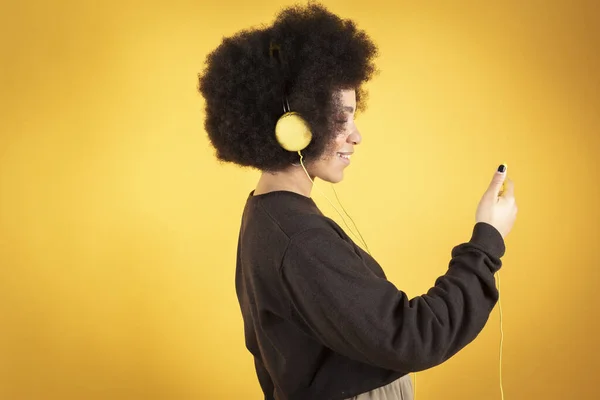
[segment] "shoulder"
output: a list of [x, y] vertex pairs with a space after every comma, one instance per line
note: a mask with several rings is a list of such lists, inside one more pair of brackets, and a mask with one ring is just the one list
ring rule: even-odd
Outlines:
[[248, 208], [253, 217], [265, 218], [277, 226], [279, 231], [285, 235], [291, 241], [301, 240], [306, 235], [335, 235], [339, 238], [345, 238], [345, 234], [338, 224], [329, 218], [323, 215], [312, 199], [290, 192], [272, 192], [265, 195], [254, 196], [249, 199]]

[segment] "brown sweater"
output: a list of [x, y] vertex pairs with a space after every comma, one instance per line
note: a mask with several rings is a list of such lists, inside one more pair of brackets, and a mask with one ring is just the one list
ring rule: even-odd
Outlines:
[[[244, 324], [246, 346], [253, 356], [258, 378], [266, 399], [287, 400], [342, 400], [387, 384], [408, 373], [424, 370], [442, 363], [475, 339], [486, 323], [499, 295], [495, 285], [494, 274], [501, 266], [500, 258], [505, 250], [503, 238], [493, 226], [481, 222], [475, 225], [470, 240], [453, 248], [448, 268], [427, 293], [411, 299], [387, 279], [381, 267], [372, 257], [357, 246], [335, 222], [322, 214], [312, 199], [291, 192], [279, 191], [256, 196], [251, 193], [244, 209], [239, 238], [235, 284]], [[405, 268], [420, 268], [408, 264]]]

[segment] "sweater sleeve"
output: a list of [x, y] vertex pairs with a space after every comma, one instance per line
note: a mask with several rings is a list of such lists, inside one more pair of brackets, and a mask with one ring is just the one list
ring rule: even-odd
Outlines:
[[350, 358], [380, 367], [407, 373], [423, 370], [441, 364], [475, 339], [484, 326], [499, 296], [493, 274], [502, 267], [500, 259], [505, 251], [503, 238], [493, 226], [478, 222], [474, 227], [471, 239], [453, 248], [448, 268], [445, 274], [436, 279], [435, 285], [424, 294], [411, 299], [387, 280], [377, 276], [367, 267], [365, 259], [357, 254], [352, 244], [339, 237], [336, 232], [319, 228], [306, 231], [291, 239], [281, 266], [280, 275], [294, 311], [317, 340], [334, 351]]

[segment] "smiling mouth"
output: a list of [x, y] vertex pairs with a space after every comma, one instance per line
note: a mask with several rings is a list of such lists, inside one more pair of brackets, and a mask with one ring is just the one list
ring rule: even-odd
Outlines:
[[354, 152], [338, 152], [337, 154], [336, 152], [337, 158], [339, 158], [344, 164], [348, 165], [350, 162], [350, 158], [353, 153]]

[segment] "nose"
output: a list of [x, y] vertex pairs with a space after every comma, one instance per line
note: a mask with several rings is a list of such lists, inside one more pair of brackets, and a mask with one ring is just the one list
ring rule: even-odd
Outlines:
[[361, 143], [362, 139], [362, 137], [358, 129], [356, 127], [349, 136], [348, 134], [347, 141], [347, 142], [353, 144], [353, 145], [357, 145]]

